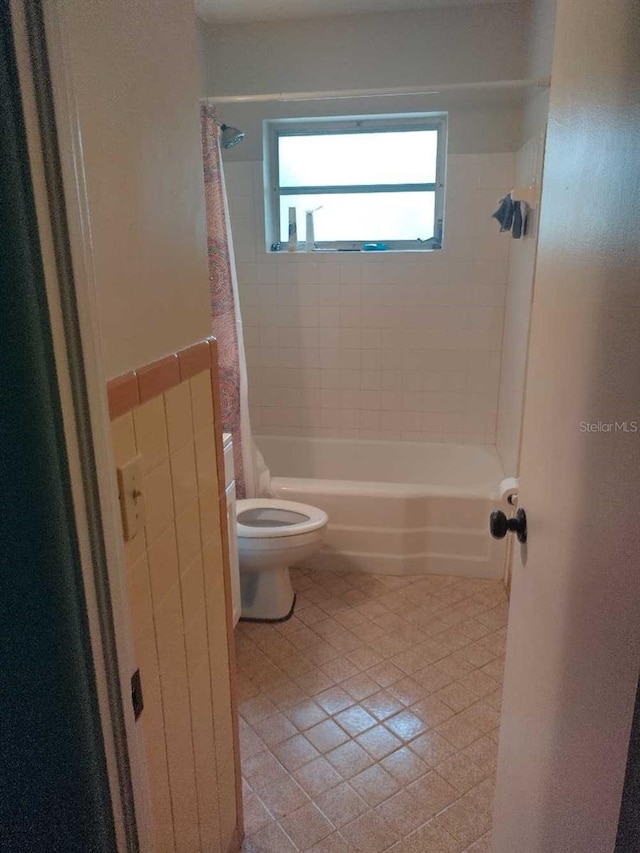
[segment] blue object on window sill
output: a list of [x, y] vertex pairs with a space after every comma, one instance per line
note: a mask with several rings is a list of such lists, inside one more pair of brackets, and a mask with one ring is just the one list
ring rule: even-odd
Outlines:
[[362, 248], [363, 251], [383, 251], [388, 249], [387, 244], [380, 242], [376, 242], [372, 243], [365, 243]]

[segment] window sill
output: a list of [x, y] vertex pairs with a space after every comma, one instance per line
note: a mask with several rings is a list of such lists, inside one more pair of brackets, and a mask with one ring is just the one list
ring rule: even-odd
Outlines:
[[290, 252], [286, 249], [278, 250], [267, 249], [265, 254], [277, 256], [309, 256], [313, 255], [317, 256], [328, 255], [348, 255], [375, 256], [395, 254], [416, 254], [421, 255], [426, 254], [437, 253], [443, 251], [442, 247], [427, 247], [423, 248], [418, 248], [373, 250], [351, 249], [338, 249], [334, 248], [316, 249], [309, 251], [302, 249]]

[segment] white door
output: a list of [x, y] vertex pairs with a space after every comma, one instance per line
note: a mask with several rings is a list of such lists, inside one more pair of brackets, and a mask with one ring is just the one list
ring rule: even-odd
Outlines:
[[523, 433], [520, 504], [528, 516], [528, 544], [516, 545], [496, 797], [493, 853], [611, 853], [614, 849], [631, 722], [640, 665], [640, 3], [636, 0], [558, 0], [557, 23]]

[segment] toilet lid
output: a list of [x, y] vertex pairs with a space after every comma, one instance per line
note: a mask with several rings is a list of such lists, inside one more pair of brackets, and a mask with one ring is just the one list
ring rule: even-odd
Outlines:
[[239, 500], [236, 502], [237, 524], [238, 536], [248, 538], [269, 538], [298, 535], [316, 530], [325, 526], [328, 520], [326, 513], [318, 508], [296, 502], [263, 498]]

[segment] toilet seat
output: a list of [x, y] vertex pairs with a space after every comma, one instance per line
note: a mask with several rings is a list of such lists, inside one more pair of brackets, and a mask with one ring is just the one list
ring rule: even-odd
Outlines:
[[250, 539], [270, 539], [297, 536], [317, 530], [325, 526], [328, 521], [327, 514], [321, 509], [297, 502], [263, 498], [240, 500], [236, 502], [238, 537]]

